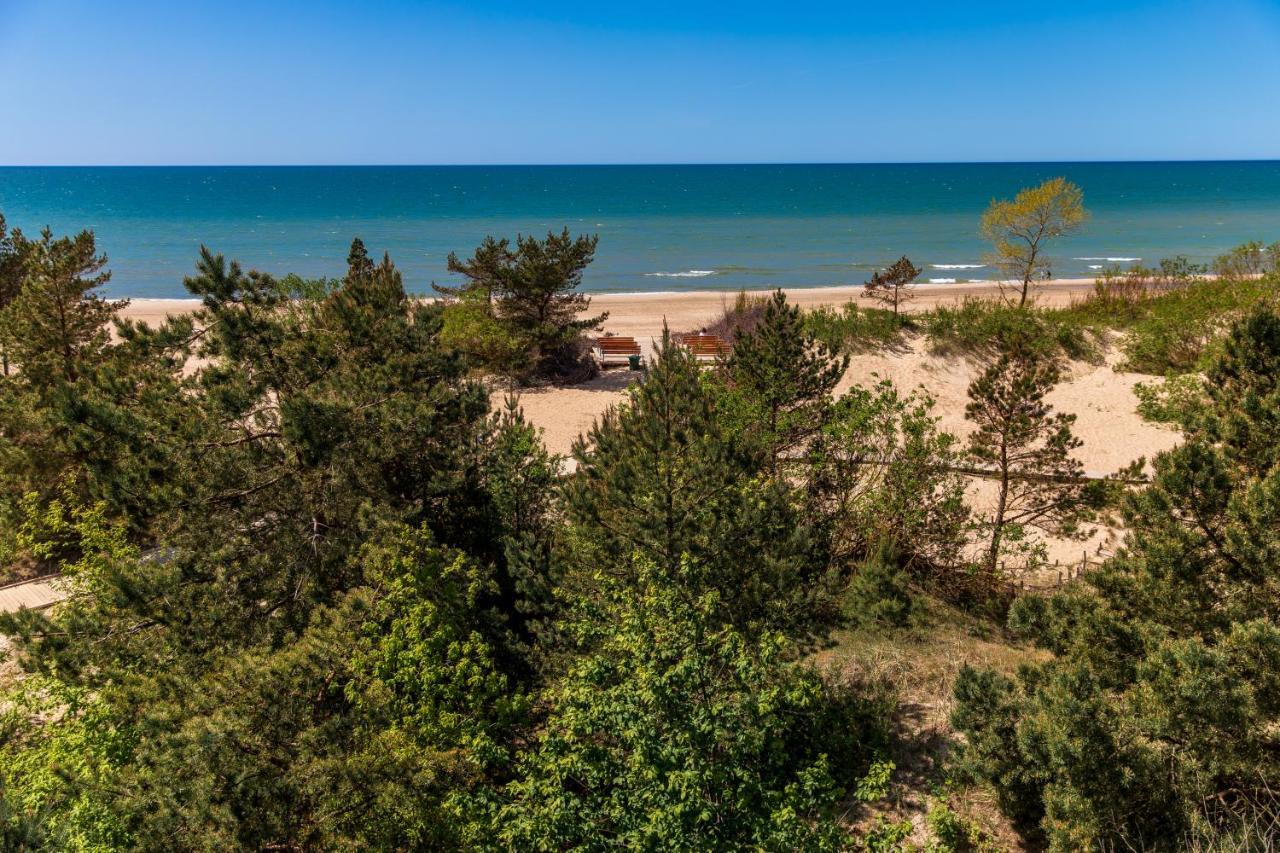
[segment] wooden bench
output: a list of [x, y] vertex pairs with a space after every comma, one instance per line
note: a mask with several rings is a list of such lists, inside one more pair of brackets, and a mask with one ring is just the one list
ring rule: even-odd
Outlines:
[[701, 362], [717, 361], [729, 355], [732, 347], [720, 336], [713, 334], [690, 334], [679, 337], [679, 342], [688, 349]]
[[606, 335], [594, 340], [593, 352], [598, 364], [602, 367], [613, 365], [629, 365], [632, 356], [641, 356], [641, 348], [634, 338], [612, 335]]

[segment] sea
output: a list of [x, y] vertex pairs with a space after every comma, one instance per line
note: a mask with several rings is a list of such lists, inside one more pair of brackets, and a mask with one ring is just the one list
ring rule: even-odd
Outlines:
[[585, 273], [583, 289], [593, 292], [647, 292], [859, 285], [875, 270], [905, 255], [923, 269], [922, 283], [991, 280], [978, 227], [986, 205], [1050, 177], [1063, 176], [1081, 186], [1090, 217], [1078, 233], [1050, 247], [1054, 278], [1088, 278], [1108, 266], [1148, 264], [1181, 254], [1201, 263], [1246, 240], [1280, 241], [1280, 161], [1234, 162], [563, 166], [0, 167], [0, 214], [31, 235], [48, 225], [57, 234], [92, 228], [113, 272], [108, 294], [138, 298], [182, 298], [201, 245], [263, 272], [319, 277], [341, 275], [351, 239], [359, 235], [374, 254], [389, 253], [412, 291], [429, 292], [431, 282], [450, 283], [446, 260], [452, 251], [465, 258], [488, 235], [513, 238], [565, 229], [600, 236], [596, 258]]

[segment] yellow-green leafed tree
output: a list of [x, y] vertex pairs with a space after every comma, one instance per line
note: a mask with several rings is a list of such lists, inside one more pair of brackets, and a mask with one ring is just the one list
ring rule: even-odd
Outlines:
[[1044, 243], [1054, 238], [1074, 233], [1087, 218], [1081, 188], [1060, 177], [1048, 180], [1038, 186], [1021, 190], [1012, 200], [993, 200], [982, 218], [981, 230], [983, 237], [992, 243], [991, 263], [1001, 270], [1004, 280], [1017, 284], [1019, 292], [1018, 305], [1027, 304], [1033, 281], [1048, 279], [1052, 275]]

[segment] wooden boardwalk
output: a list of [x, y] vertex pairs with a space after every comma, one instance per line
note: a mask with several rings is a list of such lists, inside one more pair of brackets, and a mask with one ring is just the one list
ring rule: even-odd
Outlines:
[[57, 576], [45, 576], [29, 580], [0, 586], [0, 612], [9, 613], [16, 612], [21, 609], [41, 609], [46, 608], [66, 598], [67, 594]]

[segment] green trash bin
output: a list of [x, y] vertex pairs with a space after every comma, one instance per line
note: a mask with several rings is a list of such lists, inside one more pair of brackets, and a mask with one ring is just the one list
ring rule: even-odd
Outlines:
[[637, 354], [628, 355], [629, 365], [629, 369], [632, 371], [639, 371], [641, 368], [641, 356]]

